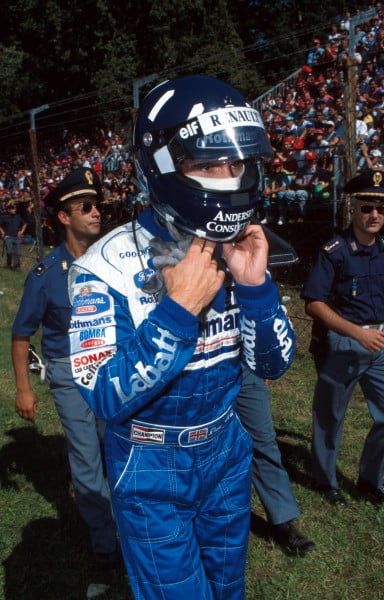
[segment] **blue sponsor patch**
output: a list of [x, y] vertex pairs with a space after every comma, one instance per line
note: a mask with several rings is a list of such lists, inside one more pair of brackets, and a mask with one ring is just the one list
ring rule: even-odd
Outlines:
[[136, 286], [136, 287], [141, 288], [155, 272], [153, 269], [148, 268], [139, 272], [134, 275], [134, 282]]
[[73, 315], [75, 316], [96, 314], [108, 311], [110, 308], [110, 300], [109, 295], [98, 292], [92, 292], [92, 286], [88, 284], [84, 284], [79, 290], [79, 293], [74, 296], [73, 303]]

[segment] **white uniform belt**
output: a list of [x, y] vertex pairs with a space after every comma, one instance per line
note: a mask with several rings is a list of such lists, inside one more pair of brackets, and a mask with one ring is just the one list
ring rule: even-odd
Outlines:
[[384, 323], [378, 323], [376, 324], [367, 324], [362, 326], [362, 328], [369, 329], [376, 329], [380, 331], [384, 331]]
[[214, 437], [231, 421], [236, 413], [231, 405], [221, 416], [212, 421], [192, 427], [175, 427], [144, 422], [137, 420], [132, 420], [129, 438], [132, 441], [145, 444], [168, 445], [175, 445], [183, 447], [187, 447], [204, 444], [208, 442]]

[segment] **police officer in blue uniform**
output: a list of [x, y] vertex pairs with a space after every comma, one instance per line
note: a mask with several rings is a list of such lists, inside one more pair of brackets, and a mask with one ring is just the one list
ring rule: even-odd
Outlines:
[[42, 324], [42, 350], [46, 364], [46, 375], [66, 437], [71, 474], [78, 510], [88, 527], [96, 566], [110, 568], [118, 562], [115, 525], [112, 517], [109, 496], [104, 479], [101, 443], [104, 424], [95, 417], [73, 383], [69, 360], [69, 345], [67, 333], [70, 323], [71, 312], [67, 286], [68, 273], [71, 263], [84, 253], [100, 232], [100, 214], [97, 203], [101, 197], [100, 183], [95, 172], [87, 168], [78, 168], [69, 174], [46, 198], [46, 204], [64, 236], [64, 241], [39, 263], [27, 276], [24, 291], [12, 330], [12, 353], [17, 389], [15, 404], [16, 411], [22, 418], [34, 422], [38, 410], [36, 397], [31, 386], [28, 373], [28, 352], [30, 338]]
[[265, 381], [254, 374], [247, 368], [243, 368], [243, 376], [242, 385], [237, 400], [237, 409], [242, 423], [252, 437], [253, 445], [253, 456], [251, 464], [251, 473], [253, 485], [267, 514], [268, 520], [271, 525], [271, 534], [274, 540], [288, 552], [297, 556], [302, 556], [315, 548], [314, 542], [305, 537], [295, 526], [292, 521], [300, 517], [300, 511], [294, 496], [288, 474], [282, 463], [272, 418], [269, 387]]
[[7, 210], [6, 214], [0, 216], [0, 233], [1, 237], [4, 237], [6, 252], [7, 264], [7, 268], [16, 270], [20, 268], [20, 252], [21, 238], [27, 226], [26, 221], [17, 213], [15, 201], [11, 200], [7, 203]]
[[384, 466], [384, 239], [380, 232], [384, 224], [384, 174], [380, 171], [369, 170], [353, 178], [347, 183], [345, 191], [350, 194], [353, 212], [351, 226], [346, 230], [329, 241], [323, 246], [304, 286], [302, 297], [306, 300], [306, 313], [315, 319], [312, 346], [318, 373], [313, 402], [313, 436], [312, 441], [313, 471], [316, 482], [330, 503], [342, 507], [346, 505], [346, 501], [339, 489], [336, 474], [336, 465], [345, 414], [354, 387], [359, 382], [365, 396], [373, 424], [366, 438], [360, 461], [357, 487], [363, 495], [376, 502], [384, 502], [383, 474]]

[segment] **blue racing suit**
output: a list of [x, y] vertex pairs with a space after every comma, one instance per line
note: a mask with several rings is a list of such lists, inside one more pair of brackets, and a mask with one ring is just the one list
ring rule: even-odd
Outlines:
[[169, 234], [156, 223], [149, 208], [135, 222], [119, 227], [94, 244], [86, 254], [75, 262], [70, 274], [72, 317], [70, 333], [73, 376], [82, 394], [94, 411], [107, 422], [105, 437], [106, 460], [112, 500], [124, 557], [135, 599], [178, 600], [186, 598], [238, 600], [244, 597], [244, 576], [250, 513], [250, 462], [252, 455], [252, 441], [241, 425], [233, 407], [241, 384], [240, 358], [262, 378], [278, 378], [289, 367], [294, 355], [295, 337], [272, 281], [268, 277], [264, 284], [254, 287], [230, 283], [220, 290], [211, 307], [197, 318], [166, 295], [161, 300], [144, 292], [142, 287], [151, 271], [148, 265], [150, 242], [156, 235], [170, 241]]

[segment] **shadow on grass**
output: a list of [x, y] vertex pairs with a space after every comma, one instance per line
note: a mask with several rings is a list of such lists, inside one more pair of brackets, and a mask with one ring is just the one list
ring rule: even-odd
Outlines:
[[23, 480], [32, 483], [35, 490], [49, 502], [54, 504], [59, 513], [68, 509], [73, 502], [69, 492], [70, 475], [68, 466], [66, 462], [66, 451], [65, 440], [62, 435], [43, 435], [34, 427], [28, 426], [7, 430], [6, 435], [12, 440], [0, 449], [0, 484], [3, 489], [11, 489], [18, 490]]
[[[310, 438], [300, 433], [289, 431], [282, 429], [276, 429], [276, 433], [283, 464], [288, 473], [290, 480], [308, 489], [317, 489], [312, 474], [312, 469], [310, 447]], [[356, 494], [356, 489], [355, 482], [337, 470], [337, 478], [341, 488], [351, 494], [352, 496]]]
[[85, 587], [81, 566], [84, 561], [79, 555], [81, 547], [84, 543], [75, 532], [73, 536], [68, 535], [64, 530], [68, 527], [59, 519], [45, 517], [31, 521], [24, 527], [21, 541], [13, 550], [9, 557], [3, 561], [5, 574], [4, 599], [9, 600], [28, 600], [77, 599], [85, 596], [85, 592], [81, 595], [79, 590]]
[[[12, 440], [0, 450], [0, 484], [3, 490], [10, 490], [10, 514], [2, 514], [2, 521], [10, 532], [10, 538], [18, 527], [19, 515], [12, 522], [12, 516], [19, 506], [21, 511], [28, 505], [24, 495], [29, 493], [28, 481], [34, 489], [46, 502], [41, 502], [41, 518], [32, 519], [23, 528], [21, 541], [14, 547], [11, 554], [3, 561], [4, 573], [4, 600], [77, 600], [85, 597], [87, 587], [90, 582], [99, 582], [100, 574], [92, 570], [88, 545], [88, 532], [78, 513], [70, 489], [70, 481], [66, 457], [64, 437], [59, 435], [42, 435], [35, 427], [28, 426], [9, 430], [5, 433]], [[49, 502], [57, 515], [57, 519], [46, 515], [51, 512], [45, 503]], [[125, 586], [125, 595], [113, 597], [129, 598], [125, 580], [120, 584]], [[30, 510], [34, 517], [39, 510], [36, 506]], [[35, 492], [31, 496], [31, 501], [37, 502]], [[14, 499], [20, 493], [20, 502]]]

